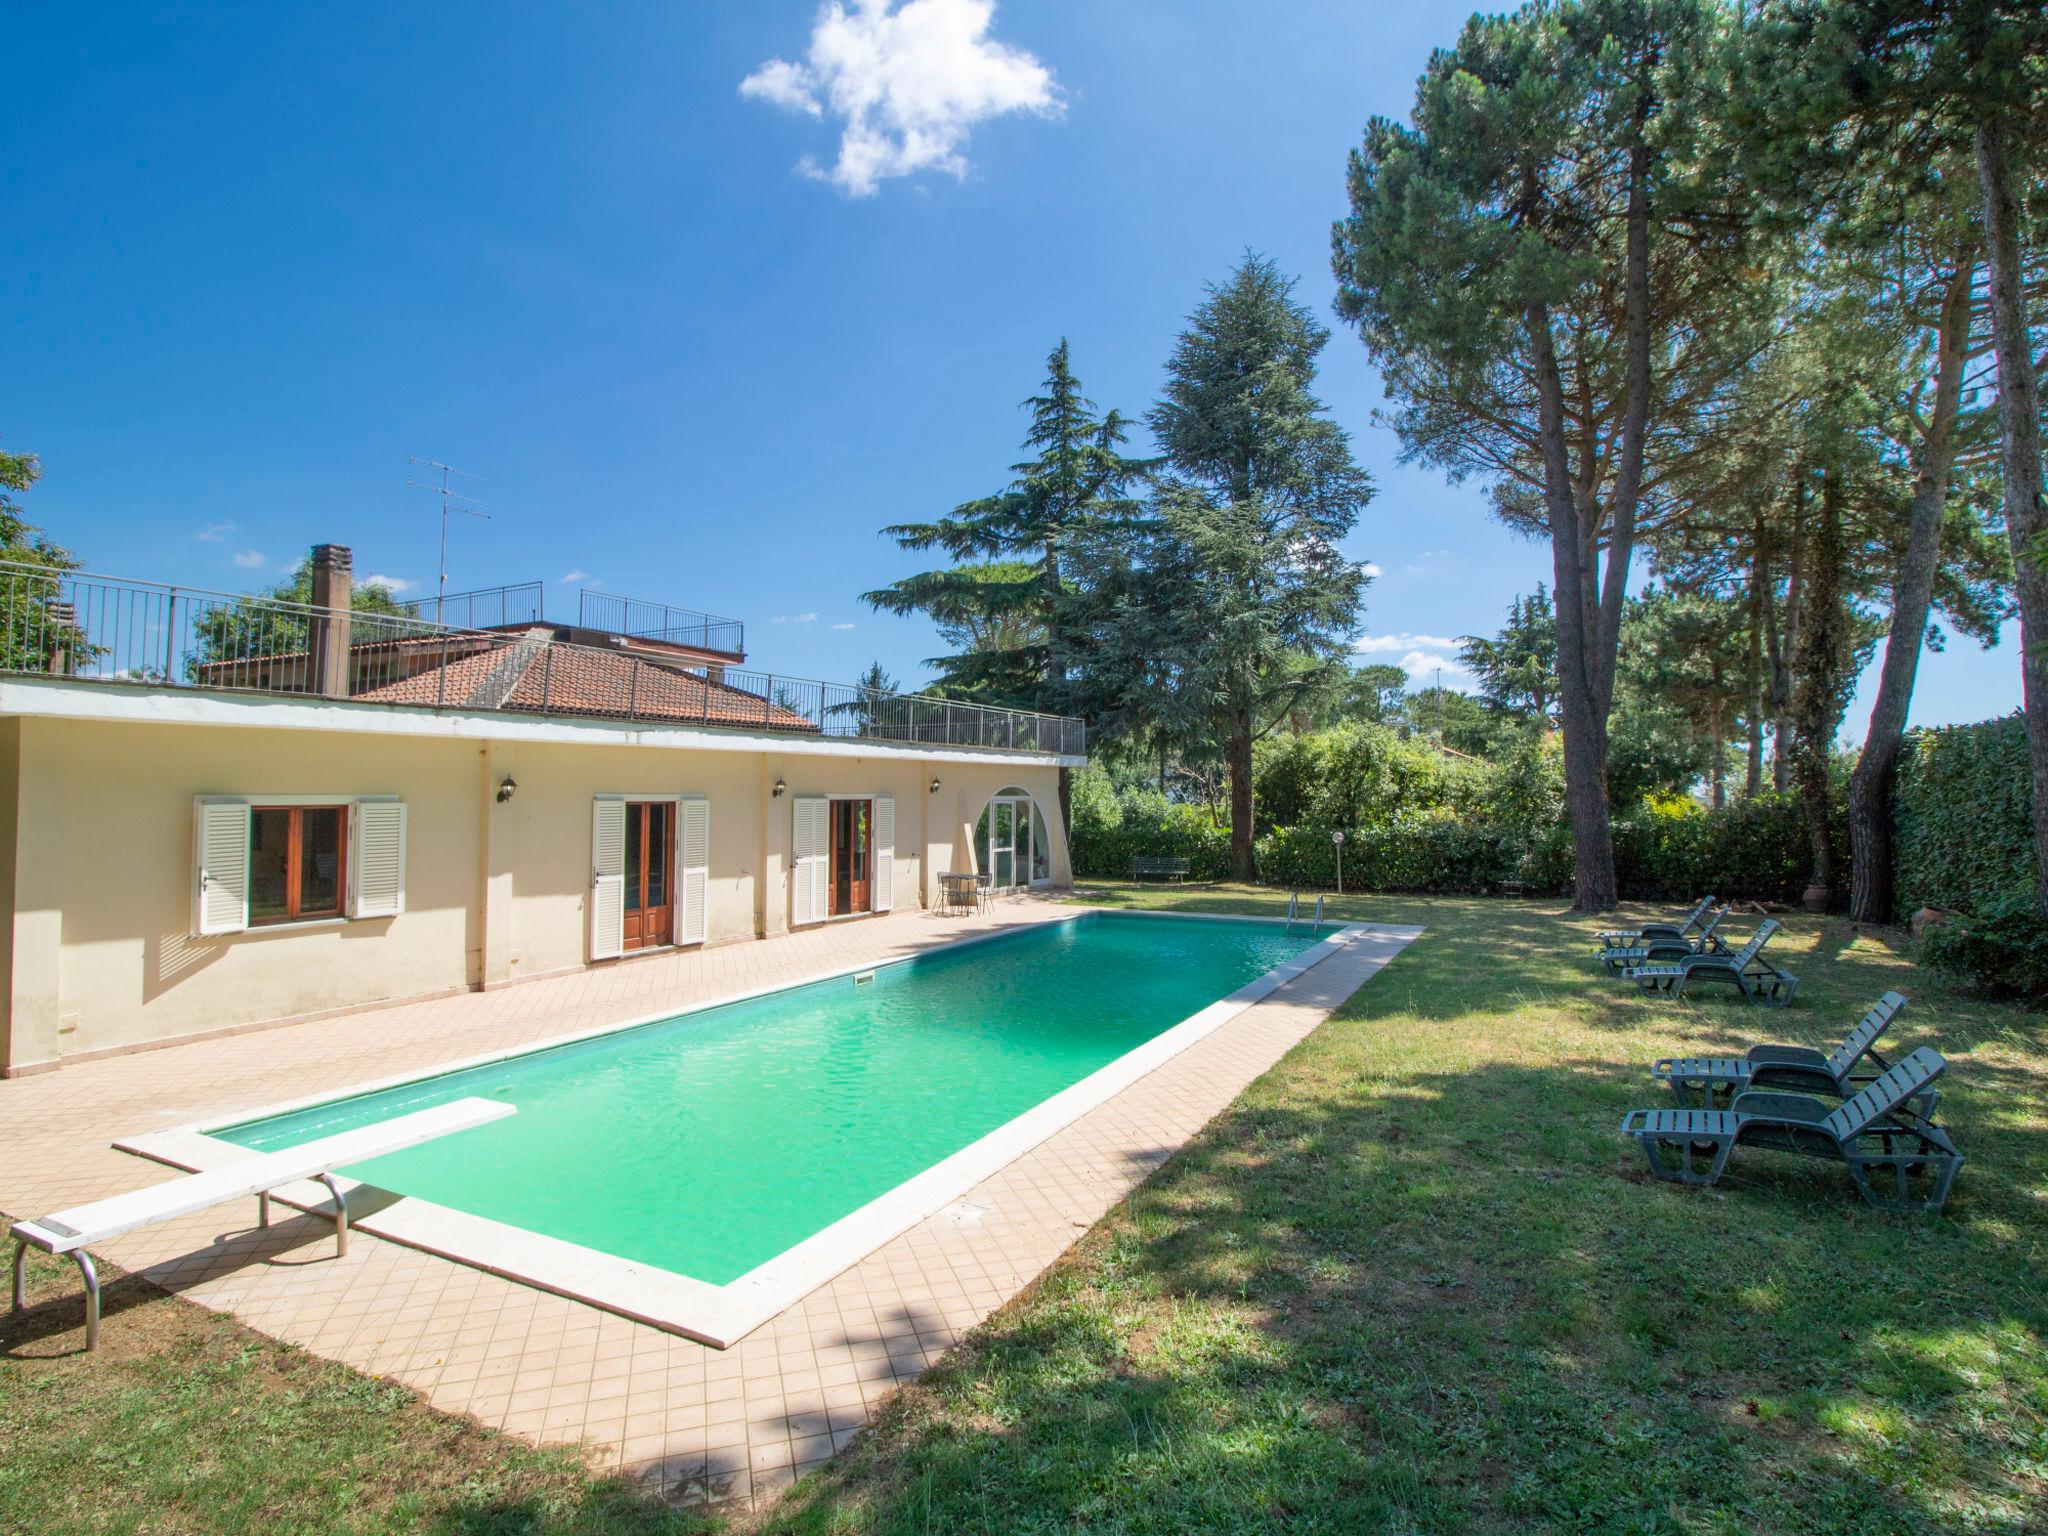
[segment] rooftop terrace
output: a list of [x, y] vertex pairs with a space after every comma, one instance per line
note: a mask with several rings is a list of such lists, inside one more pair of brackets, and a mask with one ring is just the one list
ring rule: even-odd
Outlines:
[[382, 613], [0, 562], [0, 673], [155, 688], [329, 699], [359, 705], [568, 717], [1075, 756], [1085, 753], [1084, 724], [1072, 718], [745, 670], [717, 658], [744, 655], [739, 622], [604, 594], [585, 594], [575, 626], [542, 619], [537, 585], [450, 596], [440, 610], [462, 624], [433, 622], [434, 598]]

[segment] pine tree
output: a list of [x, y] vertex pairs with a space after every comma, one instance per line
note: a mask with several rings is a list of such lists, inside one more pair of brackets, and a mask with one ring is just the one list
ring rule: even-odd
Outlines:
[[[1048, 358], [1044, 392], [1024, 402], [1032, 417], [1024, 444], [1035, 456], [1012, 466], [1013, 482], [999, 493], [961, 504], [937, 522], [892, 525], [883, 530], [907, 550], [941, 549], [953, 562], [864, 594], [864, 601], [884, 612], [928, 615], [955, 652], [928, 660], [940, 676], [934, 692], [1025, 708], [1061, 710], [1071, 707], [1072, 644], [1064, 614], [1072, 595], [1071, 551], [1086, 537], [1133, 516], [1136, 508], [1125, 492], [1145, 466], [1121, 453], [1128, 425], [1117, 411], [1101, 416], [1072, 371], [1069, 344], [1063, 337]], [[1070, 772], [1061, 768], [1057, 787], [1063, 824], [1071, 824]]]
[[1349, 440], [1313, 393], [1316, 360], [1330, 334], [1292, 295], [1294, 284], [1268, 259], [1250, 254], [1192, 313], [1168, 363], [1165, 394], [1147, 418], [1164, 456], [1146, 524], [1107, 532], [1091, 559], [1087, 630], [1092, 691], [1099, 700], [1120, 700], [1126, 722], [1159, 740], [1205, 741], [1220, 751], [1229, 781], [1233, 873], [1240, 879], [1255, 879], [1253, 745], [1305, 702], [1343, 684], [1366, 575], [1338, 549], [1372, 494], [1371, 478], [1351, 458]]
[[1126, 490], [1144, 466], [1121, 453], [1128, 425], [1116, 410], [1100, 416], [1072, 371], [1069, 346], [1063, 338], [1048, 358], [1043, 393], [1024, 402], [1032, 417], [1024, 443], [1035, 455], [1012, 466], [1012, 484], [994, 495], [963, 503], [939, 521], [891, 525], [882, 531], [910, 551], [942, 550], [952, 562], [863, 595], [872, 607], [896, 614], [924, 613], [958, 650], [929, 661], [940, 675], [937, 691], [1025, 708], [1059, 708], [1071, 660], [1059, 621], [1072, 576], [1067, 564], [1074, 544], [1096, 528], [1133, 514]]
[[1461, 661], [1477, 682], [1480, 695], [1493, 710], [1549, 724], [1558, 695], [1555, 667], [1557, 639], [1554, 607], [1545, 584], [1539, 583], [1534, 594], [1513, 599], [1507, 622], [1495, 638], [1465, 636], [1461, 644]]
[[1730, 177], [1717, 109], [1729, 59], [1730, 12], [1709, 0], [1563, 0], [1469, 21], [1455, 47], [1438, 52], [1421, 81], [1410, 124], [1374, 119], [1349, 169], [1350, 216], [1333, 231], [1340, 311], [1356, 325], [1398, 404], [1391, 417], [1412, 455], [1454, 474], [1486, 477], [1504, 519], [1548, 538], [1559, 644], [1556, 670], [1579, 910], [1603, 910], [1617, 899], [1605, 785], [1606, 731], [1633, 550], [1675, 509], [1656, 489], [1770, 334], [1776, 285]]

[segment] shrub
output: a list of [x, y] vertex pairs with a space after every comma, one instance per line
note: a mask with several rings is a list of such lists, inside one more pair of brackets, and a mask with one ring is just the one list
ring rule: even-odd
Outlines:
[[[1347, 890], [1481, 895], [1515, 879], [1541, 895], [1566, 895], [1574, 882], [1574, 853], [1562, 810], [1562, 775], [1555, 741], [1520, 743], [1498, 765], [1467, 762], [1401, 741], [1379, 726], [1359, 726], [1280, 739], [1262, 750], [1259, 764], [1262, 829], [1255, 848], [1263, 880], [1284, 887], [1329, 889], [1337, 880], [1332, 828], [1345, 830], [1344, 871]], [[1625, 899], [1681, 903], [1711, 892], [1725, 899], [1798, 902], [1810, 876], [1811, 860], [1797, 797], [1767, 793], [1713, 812], [1679, 796], [1646, 801], [1612, 820], [1619, 894]], [[1073, 866], [1079, 878], [1122, 878], [1136, 856], [1186, 857], [1193, 880], [1222, 880], [1229, 872], [1229, 832], [1202, 807], [1174, 803], [1150, 785], [1117, 787], [1101, 772], [1083, 772], [1073, 778]], [[1836, 858], [1847, 869], [1846, 824], [1835, 817]], [[1376, 785], [1386, 799], [1376, 806], [1355, 799], [1362, 787]]]
[[1444, 755], [1376, 723], [1352, 723], [1322, 731], [1269, 738], [1258, 745], [1255, 773], [1255, 803], [1259, 830], [1310, 825], [1351, 828], [1378, 827], [1446, 811], [1464, 819], [1476, 819], [1499, 775], [1491, 765]]
[[[1346, 890], [1458, 894], [1479, 894], [1518, 874], [1525, 840], [1496, 828], [1463, 824], [1447, 817], [1413, 819], [1390, 826], [1348, 830], [1342, 854]], [[1328, 827], [1306, 826], [1278, 829], [1258, 840], [1256, 851], [1263, 880], [1289, 887], [1329, 888], [1335, 885], [1337, 852]]]
[[1229, 829], [1216, 825], [1205, 808], [1171, 802], [1155, 788], [1140, 786], [1115, 787], [1105, 774], [1085, 770], [1072, 777], [1073, 826], [1069, 848], [1076, 878], [1124, 878], [1134, 857], [1159, 856], [1189, 859], [1189, 879], [1216, 881], [1227, 877], [1230, 865]]
[[2048, 921], [2031, 900], [2007, 898], [1982, 914], [1957, 916], [1928, 929], [1922, 942], [1922, 956], [1933, 969], [1969, 990], [1993, 997], [2017, 999], [2035, 1003], [2048, 1002]]
[[1985, 913], [2031, 903], [2038, 885], [2032, 840], [2030, 773], [2023, 719], [2016, 714], [1995, 721], [1912, 732], [1901, 760], [1895, 799], [1898, 899], [1902, 913], [1929, 906]]

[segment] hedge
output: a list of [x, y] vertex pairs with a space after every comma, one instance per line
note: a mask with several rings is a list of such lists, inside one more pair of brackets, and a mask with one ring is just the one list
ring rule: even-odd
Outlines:
[[1907, 915], [1924, 906], [1983, 913], [2035, 900], [2037, 879], [2032, 840], [2030, 770], [2023, 718], [2017, 714], [1976, 724], [1915, 731], [1909, 738], [1901, 760], [1895, 793], [1897, 889], [1900, 912]]
[[1157, 791], [1144, 789], [1116, 791], [1101, 774], [1084, 772], [1073, 775], [1071, 857], [1076, 878], [1127, 878], [1133, 857], [1177, 857], [1189, 860], [1189, 879], [1209, 881], [1226, 879], [1230, 872], [1230, 835], [1228, 827], [1218, 826], [1203, 807], [1173, 803]]
[[1927, 963], [1962, 986], [1993, 996], [2048, 1002], [2048, 925], [2037, 905], [2039, 886], [2032, 839], [2030, 769], [2023, 717], [2017, 713], [1997, 720], [1914, 732], [1902, 757], [1894, 801], [1898, 903], [1903, 914], [1928, 906], [1962, 914], [1928, 930], [1922, 948]]
[[[1791, 795], [1763, 795], [1714, 813], [1682, 802], [1617, 817], [1613, 823], [1619, 890], [1626, 900], [1686, 901], [1708, 890], [1727, 898], [1791, 903], [1801, 898], [1811, 868], [1799, 807]], [[1442, 811], [1385, 825], [1346, 827], [1343, 863], [1347, 890], [1479, 895], [1512, 880], [1544, 893], [1565, 893], [1573, 880], [1573, 858], [1568, 829], [1555, 824], [1528, 831], [1491, 822], [1462, 820]], [[1188, 858], [1192, 880], [1222, 880], [1230, 873], [1229, 833], [1204, 807], [1173, 804], [1152, 788], [1115, 790], [1099, 773], [1074, 776], [1073, 864], [1077, 878], [1124, 878], [1135, 856]], [[1309, 824], [1272, 829], [1255, 842], [1261, 877], [1273, 885], [1314, 889], [1335, 886], [1337, 859], [1330, 826]], [[1837, 817], [1837, 855], [1846, 871], [1846, 830]]]

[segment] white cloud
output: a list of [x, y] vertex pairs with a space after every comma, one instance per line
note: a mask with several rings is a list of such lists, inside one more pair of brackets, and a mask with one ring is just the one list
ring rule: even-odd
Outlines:
[[586, 583], [591, 581], [590, 573], [579, 569], [571, 569], [561, 579], [562, 583], [569, 584]]
[[743, 80], [740, 89], [742, 95], [765, 101], [782, 108], [816, 117], [822, 116], [822, 106], [813, 93], [810, 72], [801, 65], [777, 58], [769, 61]]
[[831, 626], [834, 630], [841, 631], [848, 631], [852, 630], [856, 627], [854, 623], [850, 622], [844, 622], [840, 623], [836, 623]]
[[261, 552], [253, 549], [246, 549], [235, 553], [232, 557], [234, 563], [239, 566], [252, 569], [262, 567], [267, 563], [266, 558]]
[[1442, 686], [1461, 691], [1470, 691], [1474, 680], [1455, 656], [1413, 650], [1402, 655], [1397, 663], [1408, 673], [1412, 685], [1418, 687]]
[[1367, 578], [1377, 578], [1384, 574], [1383, 568], [1375, 562], [1368, 561], [1362, 563], [1360, 569]]
[[401, 594], [418, 589], [419, 584], [417, 581], [380, 574], [371, 574], [362, 578], [362, 586], [380, 585], [394, 594]]
[[1423, 648], [1456, 652], [1461, 643], [1457, 638], [1402, 632], [1393, 634], [1363, 636], [1354, 643], [1353, 650], [1363, 653], [1378, 653]]
[[829, 0], [817, 16], [803, 63], [774, 58], [743, 79], [740, 94], [817, 118], [828, 112], [842, 123], [837, 161], [827, 169], [807, 154], [798, 169], [855, 197], [871, 196], [886, 179], [937, 169], [964, 180], [969, 129], [978, 122], [1018, 111], [1056, 117], [1064, 109], [1051, 71], [1032, 54], [988, 38], [995, 0], [841, 0]]
[[235, 526], [234, 522], [213, 522], [205, 524], [195, 537], [201, 541], [214, 542], [221, 542], [226, 535], [234, 530]]
[[808, 624], [817, 622], [819, 614], [814, 611], [795, 615], [792, 621], [798, 624]]
[[1385, 659], [1399, 666], [1408, 674], [1411, 685], [1418, 687], [1436, 686], [1439, 681], [1446, 687], [1469, 691], [1473, 679], [1458, 657], [1461, 642], [1449, 637], [1402, 632], [1393, 634], [1364, 636], [1354, 643], [1354, 652]]

